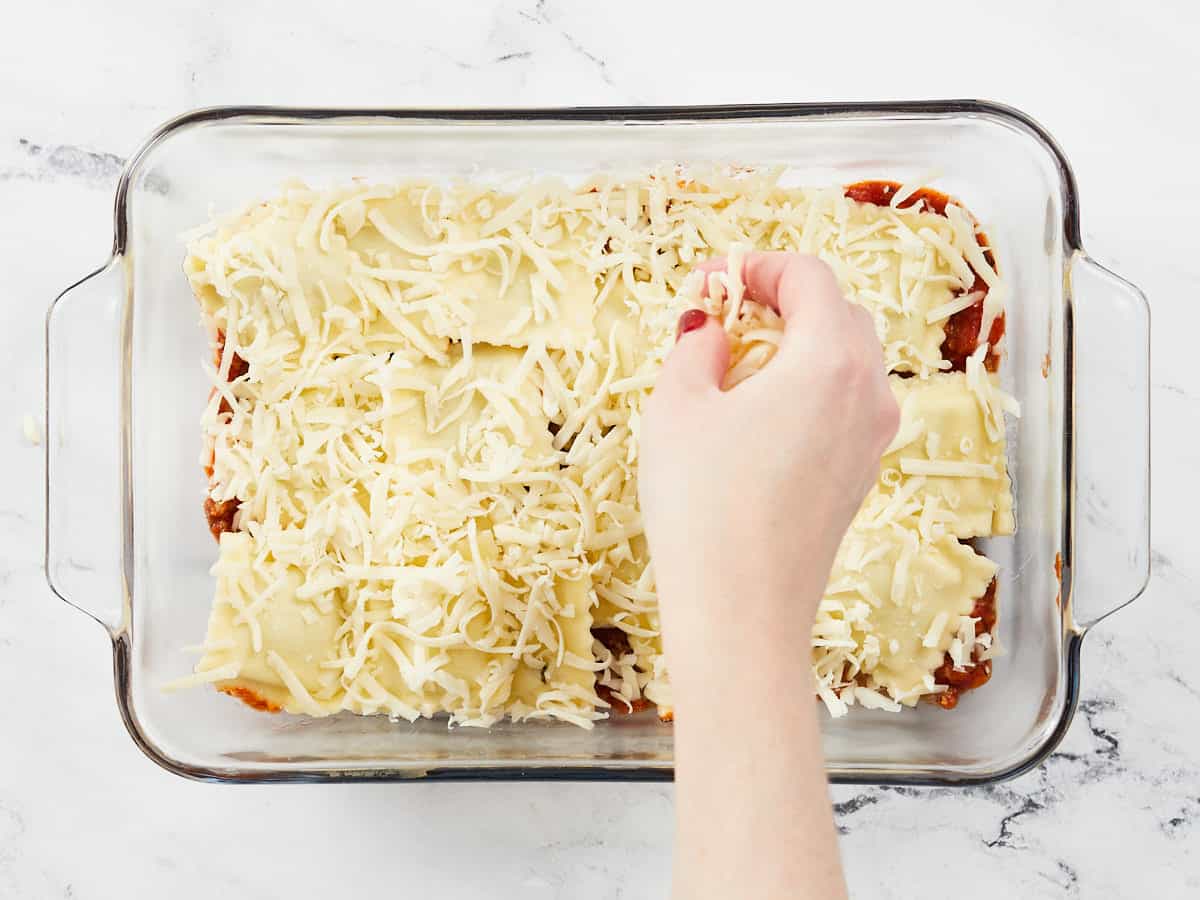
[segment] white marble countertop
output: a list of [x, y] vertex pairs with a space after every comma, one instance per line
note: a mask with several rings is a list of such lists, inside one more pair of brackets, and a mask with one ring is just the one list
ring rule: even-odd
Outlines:
[[[429, 2], [309, 5], [226, 0], [189, 4], [16, 2], [0, 67], [0, 270], [4, 280], [0, 353], [8, 367], [0, 388], [0, 679], [6, 707], [0, 730], [0, 898], [337, 896], [358, 889], [448, 897], [662, 897], [668, 885], [672, 788], [664, 785], [446, 784], [224, 788], [180, 780], [145, 760], [124, 732], [112, 697], [109, 647], [100, 628], [52, 597], [43, 579], [43, 455], [22, 436], [21, 416], [40, 409], [43, 386], [43, 315], [55, 292], [105, 259], [110, 241], [110, 205], [123, 158], [161, 121], [191, 107], [224, 103], [404, 105], [553, 105], [981, 97], [1012, 103], [1043, 121], [1075, 165], [1083, 201], [1084, 241], [1094, 255], [1146, 290], [1154, 309], [1154, 578], [1143, 599], [1099, 627], [1085, 645], [1083, 701], [1067, 740], [1044, 767], [1000, 787], [966, 790], [834, 789], [850, 882], [858, 896], [903, 898], [965, 891], [974, 897], [1179, 897], [1200, 895], [1200, 686], [1195, 650], [1200, 559], [1194, 551], [1195, 438], [1200, 430], [1200, 374], [1193, 370], [1200, 284], [1184, 206], [1200, 187], [1194, 46], [1200, 8], [1168, 0], [1078, 3], [1019, 0], [1002, 4], [827, 4], [819, 11], [750, 0], [707, 13], [647, 2]], [[864, 31], [876, 53], [855, 44]]]

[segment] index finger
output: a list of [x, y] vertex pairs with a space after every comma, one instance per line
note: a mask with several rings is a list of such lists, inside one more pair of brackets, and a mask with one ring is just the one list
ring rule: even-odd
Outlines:
[[[743, 259], [741, 276], [748, 298], [777, 312], [785, 321], [794, 317], [802, 306], [809, 312], [841, 312], [841, 307], [832, 305], [846, 303], [830, 267], [814, 256], [788, 251], [751, 252]], [[724, 271], [728, 265], [725, 257], [717, 257], [698, 264], [697, 269], [705, 272]]]

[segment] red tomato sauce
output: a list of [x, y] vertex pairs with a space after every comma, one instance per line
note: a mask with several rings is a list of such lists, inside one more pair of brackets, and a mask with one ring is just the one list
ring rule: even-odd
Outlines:
[[[990, 679], [992, 668], [990, 660], [976, 661], [961, 669], [956, 669], [948, 653], [934, 674], [935, 683], [947, 686], [947, 690], [932, 696], [933, 702], [945, 709], [955, 708], [962, 693], [980, 687]], [[997, 583], [994, 578], [984, 593], [975, 603], [970, 616], [978, 620], [975, 626], [976, 636], [993, 632], [997, 621], [996, 602]]]
[[[210, 531], [218, 542], [222, 533], [235, 530], [233, 523], [234, 517], [239, 507], [239, 501], [235, 499], [218, 502], [206, 496], [203, 506], [205, 517]], [[231, 382], [248, 372], [248, 362], [235, 352], [232, 358], [227, 380]], [[219, 369], [225, 346], [225, 335], [223, 331], [218, 330], [215, 352], [215, 364]], [[209, 460], [203, 468], [211, 483], [213, 476], [213, 460], [210, 452]], [[226, 400], [222, 398], [218, 412], [231, 412], [231, 408]]]
[[279, 712], [282, 708], [245, 687], [218, 687], [219, 691], [237, 699], [256, 710], [271, 713]]
[[[965, 292], [960, 290], [957, 296], [967, 293], [977, 292], [982, 295], [977, 303], [947, 318], [945, 325], [945, 336], [941, 348], [943, 356], [951, 363], [952, 371], [964, 371], [966, 360], [979, 346], [984, 300], [989, 289], [977, 272], [974, 282]], [[860, 202], [886, 207], [901, 188], [900, 182], [872, 180], [855, 183], [846, 187], [844, 193], [847, 198]], [[948, 195], [929, 188], [920, 188], [898, 204], [899, 208], [910, 208], [921, 204], [922, 211], [944, 216], [946, 205], [954, 200]], [[995, 372], [999, 364], [998, 345], [1005, 332], [1005, 317], [1002, 311], [992, 324], [987, 340], [990, 347], [984, 363], [988, 371]], [[986, 235], [980, 233], [976, 237], [989, 265], [996, 266]]]
[[[607, 686], [598, 684], [595, 691], [602, 699], [611, 704], [612, 713], [630, 714], [653, 708], [653, 704], [644, 698], [627, 701]], [[601, 642], [616, 658], [632, 652], [627, 635], [620, 628], [610, 627], [597, 627], [592, 629], [592, 636]]]

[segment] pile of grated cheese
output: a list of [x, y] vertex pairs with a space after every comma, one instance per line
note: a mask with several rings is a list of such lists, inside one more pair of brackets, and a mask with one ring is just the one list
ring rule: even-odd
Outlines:
[[[452, 723], [487, 726], [501, 719], [556, 719], [587, 727], [611, 711], [649, 701], [666, 713], [671, 702], [652, 575], [636, 497], [639, 418], [683, 310], [699, 301], [692, 264], [719, 253], [736, 259], [751, 248], [805, 250], [829, 262], [848, 297], [873, 313], [889, 371], [916, 377], [890, 379], [903, 409], [900, 433], [885, 457], [880, 479], [843, 544], [813, 631], [815, 689], [835, 715], [854, 704], [895, 710], [939, 689], [931, 675], [946, 654], [965, 666], [991, 652], [991, 635], [976, 636], [970, 611], [996, 569], [957, 538], [1012, 532], [1012, 504], [1004, 458], [1004, 414], [1017, 411], [984, 368], [985, 344], [961, 373], [949, 373], [939, 350], [948, 316], [969, 304], [976, 273], [990, 286], [984, 324], [998, 312], [1005, 284], [982, 257], [969, 216], [954, 206], [945, 215], [847, 200], [839, 189], [785, 188], [781, 171], [688, 171], [664, 168], [638, 178], [597, 178], [576, 186], [548, 178], [506, 192], [477, 183], [360, 185], [319, 190], [292, 183], [278, 197], [216, 222], [189, 242], [185, 268], [220, 356], [209, 372], [215, 390], [203, 417], [214, 503], [237, 502], [233, 528], [220, 536], [215, 598], [201, 661], [183, 683], [211, 683], [268, 707], [317, 716], [343, 711], [408, 718], [446, 714]], [[743, 299], [739, 279], [720, 274], [708, 293], [735, 340], [727, 387], [767, 365], [782, 328], [776, 315]], [[627, 639], [616, 649], [592, 636], [597, 629], [618, 629]]]

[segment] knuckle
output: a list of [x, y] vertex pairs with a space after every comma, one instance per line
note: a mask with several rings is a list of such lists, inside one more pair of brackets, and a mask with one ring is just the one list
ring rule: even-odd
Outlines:
[[826, 262], [815, 256], [807, 254], [796, 254], [788, 264], [793, 270], [793, 276], [797, 282], [810, 288], [841, 293], [833, 270]]
[[882, 446], [886, 447], [898, 431], [901, 417], [899, 406], [890, 392], [885, 385], [877, 407], [875, 422], [879, 439]]
[[872, 362], [869, 355], [853, 342], [843, 346], [835, 352], [830, 368], [832, 375], [845, 385], [852, 388], [860, 388], [865, 386], [871, 376], [876, 372], [877, 368]]
[[900, 407], [888, 391], [882, 401], [879, 417], [879, 422], [882, 429], [888, 433], [889, 441], [898, 428], [901, 418]]
[[813, 255], [790, 252], [778, 276], [778, 291], [780, 295], [795, 294], [803, 296], [819, 294], [827, 298], [842, 296], [832, 269], [823, 261]]
[[857, 377], [857, 362], [852, 353], [847, 350], [843, 350], [834, 352], [822, 368], [827, 379], [832, 382], [834, 386], [852, 387]]
[[656, 430], [659, 420], [667, 415], [670, 405], [666, 391], [661, 386], [656, 386], [644, 404], [641, 419], [643, 432]]
[[798, 253], [793, 258], [792, 264], [798, 267], [804, 274], [814, 278], [825, 278], [834, 279], [834, 274], [832, 268], [816, 255], [805, 253]]
[[874, 339], [876, 334], [875, 320], [872, 314], [864, 307], [855, 303], [851, 303], [852, 314], [859, 325], [864, 331]]

